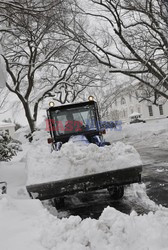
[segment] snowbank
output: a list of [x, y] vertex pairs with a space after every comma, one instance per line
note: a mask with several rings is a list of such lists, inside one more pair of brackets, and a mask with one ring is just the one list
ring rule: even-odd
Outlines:
[[138, 216], [134, 211], [129, 216], [118, 211], [113, 208], [107, 207], [98, 220], [88, 218], [84, 220], [77, 216], [72, 216], [68, 218], [59, 219], [51, 214], [43, 208], [40, 202], [36, 200], [12, 200], [7, 197], [5, 197], [0, 200], [0, 249], [17, 250], [67, 250], [71, 249], [76, 250], [126, 250], [167, 250], [168, 242], [168, 237], [166, 232], [168, 231], [168, 211], [162, 208], [154, 213], [152, 212], [146, 215]]
[[141, 165], [142, 163], [140, 157], [135, 148], [129, 145], [126, 145], [121, 142], [118, 142], [110, 146], [100, 147], [94, 144], [80, 146], [75, 143], [71, 142], [65, 143], [62, 147], [60, 151], [55, 151], [51, 153], [51, 151], [47, 144], [42, 142], [43, 134], [39, 132], [38, 138], [42, 138], [38, 141], [35, 141], [34, 144], [30, 150], [27, 155], [27, 167], [28, 177], [27, 184], [32, 184], [64, 179], [107, 171]]
[[5, 249], [12, 250], [41, 250], [46, 249], [41, 246], [40, 241], [40, 228], [38, 228], [37, 221], [39, 222], [40, 213], [42, 213], [43, 209], [41, 202], [37, 200], [14, 200], [8, 197], [3, 197], [5, 198], [0, 199], [0, 249], [5, 250]]
[[24, 162], [16, 162], [10, 161], [12, 162], [0, 162], [0, 181], [6, 181], [8, 185], [7, 190], [8, 194], [13, 197], [21, 199], [27, 197], [28, 197], [28, 195], [25, 187], [27, 178]]
[[144, 123], [128, 124], [122, 125], [122, 130], [120, 131], [112, 130], [108, 130], [106, 136], [105, 134], [105, 138], [111, 142], [117, 141], [120, 140], [129, 142], [132, 144], [138, 143], [139, 145], [146, 146], [158, 147], [164, 149], [168, 149], [168, 120], [166, 117], [165, 119], [155, 120]]

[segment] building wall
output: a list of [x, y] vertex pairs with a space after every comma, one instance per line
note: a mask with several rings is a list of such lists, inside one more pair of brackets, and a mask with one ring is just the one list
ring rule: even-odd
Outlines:
[[[160, 108], [161, 110], [161, 106], [159, 109], [159, 106], [153, 105], [150, 104], [146, 102], [142, 103], [142, 118], [146, 120], [158, 119], [165, 118], [168, 116], [168, 101], [167, 101], [164, 103], [159, 104], [161, 105], [163, 110], [163, 114], [162, 115]], [[153, 115], [150, 115], [149, 112], [149, 106], [151, 106], [152, 112]]]
[[8, 123], [0, 123], [0, 131], [7, 132], [8, 132], [11, 137], [13, 137], [13, 136], [15, 132], [15, 125], [13, 124], [9, 124], [8, 126]]

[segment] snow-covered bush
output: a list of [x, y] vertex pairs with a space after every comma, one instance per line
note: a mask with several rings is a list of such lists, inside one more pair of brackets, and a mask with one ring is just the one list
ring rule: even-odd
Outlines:
[[22, 149], [20, 145], [21, 143], [18, 141], [11, 138], [7, 132], [0, 131], [0, 161], [7, 161], [11, 160], [11, 159], [15, 154], [16, 156], [17, 151], [22, 151]]

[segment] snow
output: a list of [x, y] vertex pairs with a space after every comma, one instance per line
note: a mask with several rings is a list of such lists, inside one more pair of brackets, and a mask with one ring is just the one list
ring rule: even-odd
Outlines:
[[1, 122], [0, 120], [0, 128], [9, 127], [15, 127], [15, 124], [11, 123]]
[[149, 146], [147, 147], [153, 146], [157, 147], [161, 149], [168, 149], [168, 119], [166, 118], [164, 119], [149, 121], [145, 122], [147, 123], [124, 124], [123, 123], [121, 131], [108, 130], [106, 136], [105, 134], [105, 138], [111, 142], [114, 142], [119, 140], [127, 143], [131, 143], [133, 145], [144, 146], [142, 147]]
[[72, 141], [64, 144], [63, 145], [60, 151], [55, 151], [51, 153], [51, 151], [46, 143], [45, 134], [44, 132], [36, 132], [36, 140], [27, 155], [27, 167], [28, 177], [27, 184], [34, 184], [65, 179], [107, 171], [126, 168], [135, 166], [142, 165], [140, 157], [135, 148], [130, 145], [126, 145], [121, 142], [118, 142], [109, 146], [102, 147], [92, 144], [81, 146], [79, 144]]
[[25, 185], [27, 178], [27, 176], [25, 168], [25, 164], [22, 162], [0, 162], [0, 182], [2, 181], [6, 181], [6, 182], [11, 185], [8, 185], [8, 194], [14, 198], [18, 198], [18, 194], [20, 199], [22, 195], [24, 199], [26, 194], [28, 196], [26, 193], [26, 190]]
[[[122, 213], [111, 207], [105, 208], [98, 220], [89, 218], [83, 220], [78, 216], [71, 216], [68, 218], [60, 218], [51, 214], [48, 210], [44, 208], [40, 201], [30, 199], [25, 190], [25, 186], [27, 182], [27, 175], [29, 160], [35, 163], [34, 168], [38, 168], [38, 163], [44, 164], [44, 159], [47, 155], [47, 169], [52, 169], [54, 161], [56, 168], [61, 158], [66, 162], [70, 160], [74, 164], [78, 164], [83, 167], [83, 162], [84, 156], [94, 166], [95, 156], [100, 157], [96, 164], [101, 162], [103, 157], [104, 166], [112, 156], [112, 161], [127, 160], [128, 155], [139, 160], [139, 156], [133, 147], [120, 142], [114, 143], [111, 147], [107, 147], [100, 149], [93, 145], [85, 146], [82, 152], [80, 147], [76, 148], [72, 141], [64, 146], [62, 152], [50, 152], [50, 146], [44, 143], [48, 136], [45, 131], [36, 132], [35, 138], [33, 145], [25, 141], [23, 134], [23, 129], [21, 129], [20, 134], [17, 130], [17, 136], [23, 139], [23, 151], [18, 154], [11, 162], [0, 162], [0, 181], [8, 181], [8, 195], [0, 195], [0, 249], [5, 250], [67, 250], [71, 249], [76, 250], [112, 250], [167, 250], [168, 242], [168, 238], [167, 234], [168, 228], [168, 209], [157, 205], [148, 197], [146, 193], [145, 184], [134, 184], [127, 188], [125, 193], [126, 197], [132, 201], [137, 200], [143, 204], [143, 206], [152, 211], [147, 214], [139, 215], [133, 210], [130, 215]], [[122, 131], [109, 131], [106, 136], [108, 140], [117, 141], [117, 137], [123, 140], [131, 141], [142, 140], [144, 144], [153, 143], [155, 139], [159, 146], [167, 137], [167, 119], [160, 121], [156, 121], [152, 123], [125, 125]], [[24, 167], [27, 162], [27, 168]], [[62, 173], [63, 176], [68, 173]], [[90, 150], [91, 152], [88, 158]], [[39, 160], [35, 155], [39, 157]]]
[[81, 249], [102, 250], [102, 249], [109, 250], [136, 250], [148, 249], [155, 250], [167, 250], [168, 238], [166, 233], [168, 229], [168, 211], [162, 208], [154, 213], [152, 212], [146, 215], [138, 216], [134, 211], [129, 215], [124, 214], [111, 207], [107, 207], [103, 212], [98, 220], [88, 218], [83, 220], [78, 216], [71, 216], [68, 218], [59, 219], [55, 216], [51, 215], [47, 210], [42, 207], [41, 203], [37, 200], [15, 200], [5, 195], [0, 201], [0, 249], [16, 250], [25, 250], [29, 249], [34, 250], [67, 250], [72, 249], [77, 250]]
[[8, 197], [4, 197], [0, 202], [0, 222], [1, 220], [0, 227], [0, 249], [16, 250], [26, 250], [30, 249], [33, 250], [37, 250], [46, 249], [41, 246], [39, 239], [40, 231], [37, 227], [37, 222], [39, 214], [43, 209], [41, 203], [36, 200], [13, 200]]
[[137, 112], [135, 112], [133, 113], [128, 117], [140, 116], [141, 114]]

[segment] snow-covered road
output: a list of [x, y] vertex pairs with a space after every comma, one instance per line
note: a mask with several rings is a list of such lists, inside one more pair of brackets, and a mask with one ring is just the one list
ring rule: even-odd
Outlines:
[[147, 193], [150, 198], [158, 204], [162, 204], [164, 206], [168, 208], [168, 158], [168, 154], [166, 149], [162, 149], [158, 147], [139, 147], [141, 148], [137, 148], [137, 149], [141, 156], [142, 161], [145, 163], [150, 164], [143, 168], [142, 180], [146, 185]]

